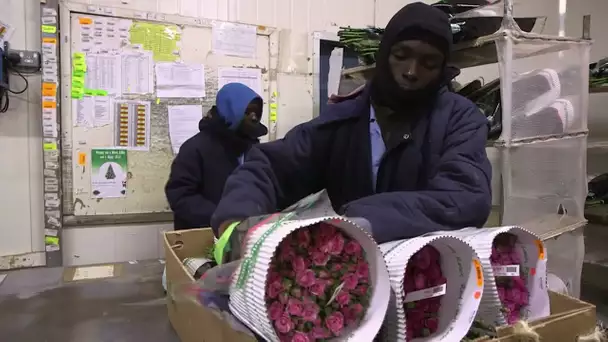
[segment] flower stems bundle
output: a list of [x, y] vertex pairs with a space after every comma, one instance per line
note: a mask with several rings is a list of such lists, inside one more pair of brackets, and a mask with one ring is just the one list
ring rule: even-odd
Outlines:
[[407, 336], [407, 340], [422, 337], [427, 337], [436, 332], [438, 328], [438, 315], [441, 304], [441, 296], [420, 299], [417, 301], [408, 301], [408, 294], [412, 295], [420, 291], [431, 289], [430, 295], [434, 295], [433, 290], [439, 291], [441, 289], [436, 287], [441, 285], [445, 285], [447, 281], [443, 275], [441, 269], [439, 252], [434, 247], [427, 245], [413, 255], [407, 266], [404, 283], [405, 297], [405, 305]]
[[526, 286], [526, 281], [521, 277], [520, 267], [521, 259], [516, 250], [517, 237], [509, 233], [501, 233], [494, 239], [490, 261], [494, 272], [498, 294], [503, 307], [503, 313], [504, 313], [508, 324], [513, 324], [522, 319], [522, 311], [529, 303], [529, 292]]
[[365, 259], [361, 245], [355, 240], [344, 234], [333, 226], [324, 222], [314, 226], [303, 228], [291, 234], [280, 243], [276, 257], [271, 264], [267, 282], [266, 299], [270, 317], [281, 341], [312, 341], [339, 337], [358, 324], [369, 304], [370, 292], [369, 266]]

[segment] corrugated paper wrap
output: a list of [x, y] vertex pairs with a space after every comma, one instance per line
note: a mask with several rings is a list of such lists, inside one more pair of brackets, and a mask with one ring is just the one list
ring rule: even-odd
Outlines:
[[543, 318], [550, 314], [549, 297], [547, 289], [547, 251], [542, 241], [534, 234], [520, 227], [510, 226], [495, 228], [468, 228], [458, 231], [442, 232], [440, 233], [458, 237], [471, 244], [479, 256], [483, 267], [485, 282], [484, 291], [477, 319], [487, 324], [492, 324], [499, 326], [507, 324], [506, 318], [501, 310], [502, 306], [498, 294], [492, 266], [490, 260], [494, 240], [499, 233], [511, 233], [517, 237], [516, 249], [522, 261], [520, 268], [529, 292], [529, 305], [523, 312], [526, 320], [533, 320]]
[[460, 341], [467, 333], [477, 312], [482, 294], [484, 281], [480, 261], [473, 248], [462, 239], [446, 236], [428, 236], [386, 243], [380, 246], [388, 267], [391, 286], [391, 299], [383, 332], [385, 341], [406, 341], [406, 323], [404, 305], [404, 279], [407, 265], [411, 257], [426, 245], [430, 245], [439, 251], [442, 273], [447, 280], [446, 291], [441, 300], [441, 308], [439, 312], [439, 326], [437, 332], [429, 337], [413, 339], [416, 341], [443, 341], [447, 342]]
[[335, 340], [364, 341], [372, 341], [380, 329], [389, 303], [390, 293], [389, 276], [382, 254], [378, 245], [366, 231], [352, 222], [339, 216], [328, 216], [324, 217], [296, 220], [288, 220], [281, 222], [263, 224], [253, 231], [247, 239], [241, 264], [236, 271], [230, 289], [230, 308], [233, 314], [251, 329], [268, 341], [279, 341], [268, 315], [265, 299], [266, 282], [270, 264], [280, 243], [291, 233], [299, 229], [325, 222], [341, 229], [345, 234], [358, 241], [364, 250], [369, 269], [372, 288], [369, 307], [359, 326], [344, 338]]

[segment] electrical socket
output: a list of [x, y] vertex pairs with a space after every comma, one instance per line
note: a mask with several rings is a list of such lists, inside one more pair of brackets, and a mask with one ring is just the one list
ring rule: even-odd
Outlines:
[[12, 54], [18, 54], [20, 57], [20, 61], [14, 67], [25, 69], [36, 69], [36, 70], [41, 68], [41, 56], [40, 52], [36, 51], [18, 50], [10, 50], [9, 52]]

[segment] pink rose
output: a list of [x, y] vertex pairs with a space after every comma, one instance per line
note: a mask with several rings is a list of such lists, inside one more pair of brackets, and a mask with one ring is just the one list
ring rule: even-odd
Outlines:
[[291, 342], [309, 342], [310, 340], [307, 334], [299, 331], [296, 331], [291, 340]]
[[356, 241], [354, 240], [350, 240], [344, 247], [344, 252], [349, 255], [353, 255], [357, 256], [360, 255], [362, 249], [360, 244]]
[[340, 233], [336, 233], [333, 237], [331, 241], [331, 245], [329, 253], [332, 255], [339, 255], [342, 253], [345, 243], [344, 237]]
[[278, 257], [280, 261], [284, 261], [286, 262], [291, 260], [295, 255], [295, 251], [292, 246], [288, 243], [285, 243], [288, 241], [284, 241], [280, 244], [279, 249], [279, 255]]
[[289, 333], [294, 328], [294, 324], [291, 319], [289, 315], [285, 314], [284, 314], [279, 317], [279, 319], [275, 320], [274, 324], [277, 331], [284, 334]]
[[335, 235], [337, 230], [336, 227], [330, 224], [324, 222], [320, 224], [319, 240], [327, 240]]
[[312, 330], [312, 335], [314, 339], [326, 339], [330, 337], [331, 337], [331, 335], [329, 331], [323, 327], [315, 326]]
[[344, 318], [342, 313], [338, 311], [335, 311], [328, 316], [326, 317], [325, 322], [326, 327], [336, 336], [339, 336], [344, 326]]
[[299, 256], [296, 256], [296, 257], [292, 259], [291, 264], [293, 269], [296, 273], [302, 271], [304, 271], [306, 268], [306, 264], [303, 257]]
[[358, 277], [356, 274], [352, 273], [348, 273], [344, 275], [342, 279], [344, 283], [344, 289], [348, 290], [352, 290], [356, 288], [359, 282]]
[[271, 283], [276, 281], [280, 281], [281, 279], [281, 274], [275, 271], [270, 271], [268, 277], [268, 282]]
[[414, 277], [414, 282], [416, 290], [419, 290], [424, 289], [427, 287], [426, 282], [426, 278], [424, 274], [422, 273], [416, 273]]
[[442, 271], [440, 265], [436, 264], [431, 264], [431, 266], [427, 269], [426, 274], [428, 278], [432, 281], [434, 281], [439, 278], [442, 277]]
[[428, 268], [430, 266], [431, 262], [431, 253], [429, 249], [433, 247], [427, 246], [425, 246], [420, 250], [413, 255], [411, 261], [414, 265], [416, 267], [423, 270]]
[[337, 263], [332, 265], [331, 270], [333, 272], [338, 272], [342, 270], [343, 266], [342, 264]]
[[273, 299], [277, 297], [283, 290], [283, 287], [281, 282], [279, 281], [275, 281], [271, 283], [270, 283], [267, 289], [267, 291], [268, 297]]
[[303, 311], [303, 306], [302, 302], [296, 299], [292, 298], [290, 299], [289, 299], [287, 304], [287, 308], [286, 308], [288, 313], [293, 316], [301, 316]]
[[367, 262], [364, 261], [359, 263], [358, 263], [356, 267], [356, 273], [358, 277], [363, 278], [368, 278], [369, 276], [369, 264], [368, 266]]
[[302, 319], [308, 322], [314, 322], [318, 320], [319, 319], [318, 315], [320, 310], [319, 306], [316, 303], [312, 302], [310, 303], [305, 303], [303, 306], [302, 315]]
[[272, 321], [276, 321], [277, 320], [283, 315], [284, 311], [284, 305], [277, 301], [275, 301], [269, 306], [268, 311], [269, 317]]
[[519, 255], [514, 249], [509, 255], [510, 261], [511, 259], [512, 264], [520, 264], [521, 262], [521, 260]]
[[425, 327], [429, 329], [431, 333], [433, 333], [437, 331], [438, 327], [438, 319], [433, 317], [431, 318], [427, 318], [424, 323]]
[[311, 254], [311, 258], [314, 265], [317, 266], [325, 266], [329, 260], [330, 259], [330, 255], [328, 253], [324, 253], [320, 251], [313, 251]]
[[351, 306], [352, 313], [357, 317], [360, 317], [363, 313], [364, 308], [360, 303], [356, 303]]
[[304, 287], [308, 287], [312, 286], [315, 282], [316, 280], [314, 271], [307, 269], [296, 274], [296, 281], [299, 285]]
[[324, 281], [325, 280], [317, 279], [314, 284], [310, 287], [310, 293], [316, 296], [321, 296], [325, 294], [326, 286], [326, 282]]
[[404, 280], [404, 287], [405, 293], [407, 293], [412, 292], [416, 290], [416, 286], [414, 282], [414, 278], [415, 277], [406, 275], [405, 279]]
[[368, 290], [368, 286], [365, 284], [360, 284], [353, 290], [353, 294], [360, 296], [363, 296], [367, 294]]
[[350, 295], [347, 291], [341, 290], [337, 295], [335, 300], [342, 308], [350, 303]]
[[406, 314], [407, 324], [411, 324], [414, 322], [421, 322], [424, 320], [425, 316], [425, 312], [422, 310], [415, 309], [411, 309], [406, 312]]
[[525, 282], [521, 277], [512, 277], [511, 279], [513, 288], [514, 287], [516, 287], [523, 290], [526, 289], [527, 289]]
[[306, 228], [302, 229], [300, 229], [296, 234], [296, 238], [298, 247], [303, 248], [308, 248], [309, 245], [311, 240], [311, 236], [309, 230]]

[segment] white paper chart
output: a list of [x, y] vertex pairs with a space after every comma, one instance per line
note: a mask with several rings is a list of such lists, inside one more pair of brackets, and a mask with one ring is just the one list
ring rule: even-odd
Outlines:
[[261, 70], [257, 68], [245, 68], [223, 67], [218, 67], [218, 90], [226, 84], [235, 82], [244, 84], [255, 91], [258, 95], [262, 96], [262, 81]]

